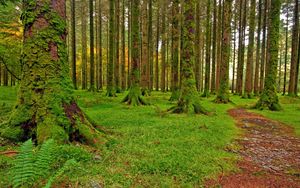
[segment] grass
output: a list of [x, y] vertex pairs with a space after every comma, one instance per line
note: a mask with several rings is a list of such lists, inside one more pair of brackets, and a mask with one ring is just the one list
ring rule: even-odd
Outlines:
[[[103, 151], [95, 151], [91, 153], [99, 159], [82, 160], [77, 156], [79, 163], [75, 170], [67, 172], [60, 179], [58, 185], [62, 182], [90, 186], [92, 182], [98, 182], [106, 187], [201, 187], [206, 178], [216, 178], [219, 173], [235, 170], [235, 162], [238, 156], [225, 151], [226, 147], [231, 147], [233, 139], [239, 136], [239, 130], [235, 127], [233, 119], [226, 113], [228, 109], [236, 107], [232, 104], [218, 105], [211, 101], [215, 98], [202, 99], [203, 106], [210, 110], [215, 112], [215, 115], [209, 116], [189, 114], [179, 115], [165, 113], [162, 111], [175, 104], [168, 101], [170, 93], [153, 92], [151, 96], [145, 99], [153, 105], [147, 106], [131, 107], [120, 103], [125, 94], [120, 94], [115, 98], [108, 98], [103, 95], [106, 93], [90, 93], [83, 91], [76, 91], [75, 95], [78, 102], [81, 107], [93, 121], [105, 129], [112, 138]], [[281, 97], [285, 111], [281, 112], [287, 123], [299, 128], [296, 118], [292, 118], [299, 113], [291, 103], [300, 103], [298, 99], [294, 101], [285, 97]], [[14, 103], [16, 96], [16, 89], [0, 87], [0, 104], [5, 103], [5, 113], [0, 113], [0, 118], [6, 118], [9, 111]], [[7, 184], [7, 173], [11, 160], [0, 155], [0, 187]], [[232, 96], [232, 101], [237, 105], [253, 104], [257, 99], [241, 99], [237, 96]], [[257, 111], [271, 118], [275, 117], [277, 112]], [[0, 151], [8, 149], [3, 146]], [[295, 113], [292, 116], [286, 113]], [[81, 155], [78, 151], [75, 155]]]

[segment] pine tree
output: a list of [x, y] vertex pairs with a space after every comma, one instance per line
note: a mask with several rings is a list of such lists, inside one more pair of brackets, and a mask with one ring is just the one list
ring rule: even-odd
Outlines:
[[257, 104], [256, 103], [256, 108], [262, 109], [267, 107], [271, 110], [280, 110], [281, 108], [279, 104], [279, 102], [276, 90], [276, 81], [277, 69], [278, 55], [279, 43], [278, 43], [280, 35], [279, 34], [280, 20], [280, 16], [281, 0], [271, 0], [271, 5], [269, 15], [270, 21], [268, 29], [269, 46], [267, 51], [268, 55], [267, 61], [268, 67], [266, 74], [264, 86], [264, 89]]

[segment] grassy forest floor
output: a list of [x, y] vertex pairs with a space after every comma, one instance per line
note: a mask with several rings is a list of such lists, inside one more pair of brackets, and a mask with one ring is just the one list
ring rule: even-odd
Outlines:
[[[200, 187], [207, 179], [218, 178], [220, 174], [238, 171], [237, 162], [240, 158], [238, 154], [230, 151], [235, 150], [239, 147], [233, 140], [242, 136], [242, 130], [236, 126], [233, 118], [226, 112], [230, 109], [240, 107], [249, 107], [255, 103], [257, 99], [242, 99], [238, 96], [231, 96], [232, 104], [218, 105], [212, 102], [214, 97], [202, 99], [203, 106], [216, 113], [210, 116], [187, 114], [182, 115], [166, 114], [163, 110], [167, 109], [175, 104], [168, 101], [170, 93], [153, 92], [151, 96], [146, 98], [152, 105], [148, 106], [130, 107], [120, 103], [125, 94], [120, 94], [115, 98], [106, 98], [103, 93], [91, 93], [83, 91], [76, 91], [75, 95], [80, 106], [96, 124], [101, 126], [110, 135], [111, 139], [101, 151], [80, 145], [65, 147], [58, 155], [62, 160], [73, 157], [77, 160], [78, 165], [68, 171], [56, 181], [57, 188], [69, 184], [85, 187], [94, 183], [102, 184], [106, 187], [196, 187]], [[294, 127], [298, 137], [300, 134], [300, 99], [285, 97], [279, 97], [284, 110], [280, 112], [250, 110], [272, 119], [277, 120]], [[16, 100], [16, 88], [0, 87], [0, 122], [4, 121], [7, 117]], [[0, 187], [5, 187], [10, 184], [10, 178], [9, 169], [12, 165], [13, 158], [0, 154]], [[1, 144], [0, 152], [18, 149], [16, 145], [5, 145]]]

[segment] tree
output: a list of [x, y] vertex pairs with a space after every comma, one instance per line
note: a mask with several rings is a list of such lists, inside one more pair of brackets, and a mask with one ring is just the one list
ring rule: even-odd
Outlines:
[[142, 97], [140, 85], [140, 68], [139, 64], [140, 64], [139, 50], [140, 46], [139, 41], [140, 43], [139, 36], [140, 38], [139, 31], [139, 25], [140, 27], [139, 18], [139, 0], [133, 0], [131, 6], [131, 17], [132, 21], [131, 34], [132, 46], [131, 51], [132, 49], [131, 56], [132, 60], [131, 73], [131, 85], [128, 93], [124, 99], [123, 98], [123, 102], [127, 103], [127, 104], [135, 106], [140, 105], [146, 105], [146, 103]]
[[75, 0], [72, 0], [71, 3], [71, 58], [72, 76], [72, 81], [75, 89], [77, 89], [76, 69], [76, 32], [75, 27], [76, 23], [75, 16]]
[[109, 50], [107, 66], [107, 91], [106, 95], [109, 97], [114, 97], [116, 96], [115, 91], [116, 93], [114, 86], [114, 46], [115, 40], [114, 42], [115, 24], [115, 18], [114, 14], [115, 10], [115, 0], [109, 0], [109, 40]]
[[299, 73], [297, 72], [298, 56], [298, 49], [299, 25], [299, 4], [298, 0], [295, 0], [294, 11], [293, 31], [292, 42], [291, 62], [290, 75], [289, 86], [288, 95], [291, 96], [297, 96], [298, 90], [297, 92], [296, 82], [298, 82], [297, 76], [295, 76]]
[[245, 92], [244, 97], [247, 98], [252, 98], [253, 94], [253, 71], [254, 55], [253, 57], [254, 51], [254, 43], [255, 25], [255, 18], [256, 0], [251, 0], [250, 10], [250, 14], [249, 33], [249, 41], [247, 57], [246, 77], [245, 88]]
[[147, 14], [148, 0], [143, 0], [141, 13], [142, 13], [141, 17], [142, 23], [142, 29], [141, 27], [142, 35], [142, 47], [141, 70], [141, 79], [142, 95], [144, 96], [148, 96], [149, 94], [149, 81], [150, 83], [149, 74], [149, 51], [148, 46], [149, 48], [148, 39], [148, 25]]
[[89, 90], [91, 91], [95, 91], [95, 71], [94, 54], [94, 2], [93, 0], [89, 0], [89, 8], [90, 26], [90, 86]]
[[204, 92], [202, 96], [204, 97], [208, 97], [210, 93], [209, 91], [210, 85], [210, 72], [211, 54], [211, 0], [207, 0], [207, 5], [206, 30], [206, 50], [205, 67], [205, 83]]
[[259, 0], [258, 11], [258, 21], [257, 36], [256, 53], [256, 61], [255, 68], [254, 85], [254, 94], [257, 96], [259, 93], [259, 74], [260, 60], [260, 56], [259, 56], [261, 48], [261, 29], [262, 11], [262, 0]]
[[114, 21], [115, 26], [114, 35], [115, 35], [114, 40], [115, 47], [114, 48], [115, 51], [114, 52], [115, 57], [114, 60], [114, 77], [115, 85], [114, 83], [116, 93], [120, 93], [121, 92], [120, 85], [120, 60], [119, 47], [120, 41], [119, 43], [120, 35], [120, 26], [119, 28], [120, 22], [120, 0], [115, 0], [115, 9], [114, 13], [115, 19], [115, 23]]
[[220, 72], [220, 84], [216, 100], [217, 103], [228, 103], [229, 101], [229, 67], [230, 57], [231, 37], [231, 17], [232, 13], [231, 12], [232, 4], [232, 0], [225, 0], [224, 5], [223, 12], [224, 10], [223, 16], [223, 20], [224, 24], [222, 38], [222, 60]]
[[217, 0], [214, 0], [213, 7], [213, 31], [212, 48], [212, 68], [211, 85], [211, 93], [213, 93], [214, 94], [216, 90], [216, 58], [217, 38]]
[[23, 72], [19, 90], [17, 103], [8, 121], [1, 125], [1, 136], [16, 141], [24, 141], [31, 138], [39, 143], [51, 138], [59, 142], [79, 141], [94, 145], [103, 143], [105, 140], [98, 131], [94, 128], [85, 115], [78, 106], [72, 96], [72, 83], [69, 77], [69, 65], [67, 61], [66, 34], [66, 23], [65, 0], [59, 0], [55, 1], [47, 0], [39, 0], [35, 1], [24, 1], [22, 19], [24, 26], [23, 59]]
[[175, 113], [188, 113], [193, 107], [193, 111], [197, 114], [202, 113], [207, 113], [207, 111], [200, 105], [197, 93], [194, 74], [193, 69], [195, 60], [194, 57], [194, 48], [192, 48], [194, 39], [195, 24], [194, 11], [195, 4], [194, 0], [183, 0], [183, 12], [184, 18], [182, 29], [183, 29], [182, 38], [182, 55], [181, 59], [182, 71], [182, 83], [180, 91], [180, 96], [178, 101], [177, 106], [170, 109]]
[[[166, 88], [166, 54], [167, 35], [166, 30], [166, 16], [162, 16], [161, 35], [162, 40], [161, 49], [161, 67], [160, 88], [162, 92], [165, 92]], [[162, 10], [164, 10], [166, 9], [166, 5], [167, 1], [162, 0]]]
[[256, 108], [262, 109], [267, 107], [271, 110], [279, 110], [281, 109], [278, 98], [276, 90], [276, 81], [277, 69], [278, 55], [279, 43], [278, 43], [280, 35], [279, 36], [280, 16], [281, 0], [271, 0], [271, 6], [269, 14], [270, 23], [269, 24], [268, 30], [269, 46], [267, 51], [269, 59], [268, 57], [267, 59], [268, 67], [266, 73], [265, 81], [264, 85], [264, 89], [261, 95], [259, 100], [256, 105]]
[[83, 0], [85, 1], [81, 1], [81, 13], [82, 11], [81, 18], [81, 36], [82, 54], [82, 65], [81, 70], [82, 68], [81, 81], [82, 89], [87, 89], [87, 32], [86, 34], [87, 28], [87, 14], [86, 16], [87, 8], [87, 1]]
[[179, 49], [180, 35], [179, 20], [180, 22], [179, 3], [180, 3], [179, 0], [173, 0], [172, 7], [172, 53], [171, 67], [172, 71], [172, 86], [171, 91], [172, 89], [172, 94], [170, 99], [171, 101], [178, 100], [179, 96]]
[[157, 92], [159, 89], [159, 48], [160, 32], [160, 7], [158, 2], [157, 12], [156, 25], [156, 53], [155, 70], [155, 88]]

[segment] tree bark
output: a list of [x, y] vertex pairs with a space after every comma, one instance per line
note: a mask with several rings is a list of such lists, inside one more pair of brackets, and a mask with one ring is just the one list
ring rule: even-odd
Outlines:
[[292, 43], [291, 62], [290, 75], [289, 86], [288, 95], [291, 96], [297, 96], [296, 83], [297, 82], [296, 78], [298, 58], [298, 46], [299, 28], [299, 4], [298, 0], [295, 0], [294, 11], [294, 15], [292, 39]]
[[47, 0], [38, 0], [36, 1], [24, 2], [24, 14], [27, 14], [22, 19], [24, 26], [23, 57], [23, 72], [19, 90], [17, 104], [14, 109], [8, 122], [4, 123], [0, 127], [2, 137], [11, 139], [15, 141], [24, 141], [31, 138], [39, 144], [50, 138], [62, 143], [70, 141], [79, 141], [94, 145], [102, 144], [106, 141], [102, 136], [92, 125], [88, 120], [86, 116], [77, 105], [72, 96], [72, 83], [69, 74], [69, 65], [67, 61], [66, 32], [66, 23], [65, 0], [59, 0], [55, 1]]
[[195, 62], [194, 57], [194, 48], [190, 48], [193, 46], [195, 26], [194, 9], [195, 4], [194, 0], [184, 0], [183, 5], [183, 10], [184, 20], [183, 24], [182, 43], [183, 44], [182, 49], [181, 66], [182, 64], [182, 85], [180, 91], [180, 95], [177, 106], [171, 109], [175, 113], [185, 113], [189, 112], [192, 108], [195, 113], [208, 113], [204, 108], [200, 106], [195, 83], [195, 79], [193, 71], [194, 63]]
[[279, 102], [276, 90], [276, 79], [277, 71], [278, 55], [279, 43], [278, 43], [280, 36], [279, 30], [280, 26], [280, 16], [281, 0], [271, 0], [271, 5], [269, 17], [269, 27], [268, 29], [269, 47], [267, 51], [269, 57], [267, 63], [268, 63], [268, 67], [265, 80], [264, 89], [257, 104], [256, 103], [256, 108], [262, 109], [264, 108], [268, 108], [271, 110], [280, 110], [281, 108], [279, 104]]
[[256, 0], [251, 0], [250, 10], [250, 14], [249, 33], [249, 41], [247, 57], [246, 77], [245, 86], [245, 92], [244, 97], [247, 98], [252, 98], [253, 96], [253, 70], [254, 56], [253, 58], [254, 50], [254, 43], [255, 25], [256, 25], [255, 20]]
[[230, 101], [229, 98], [229, 66], [230, 58], [231, 38], [231, 18], [232, 12], [231, 14], [232, 4], [232, 0], [225, 0], [224, 5], [224, 11], [223, 22], [224, 22], [222, 42], [222, 62], [220, 72], [220, 86], [219, 88], [217, 97], [215, 101], [218, 103], [227, 103]]

